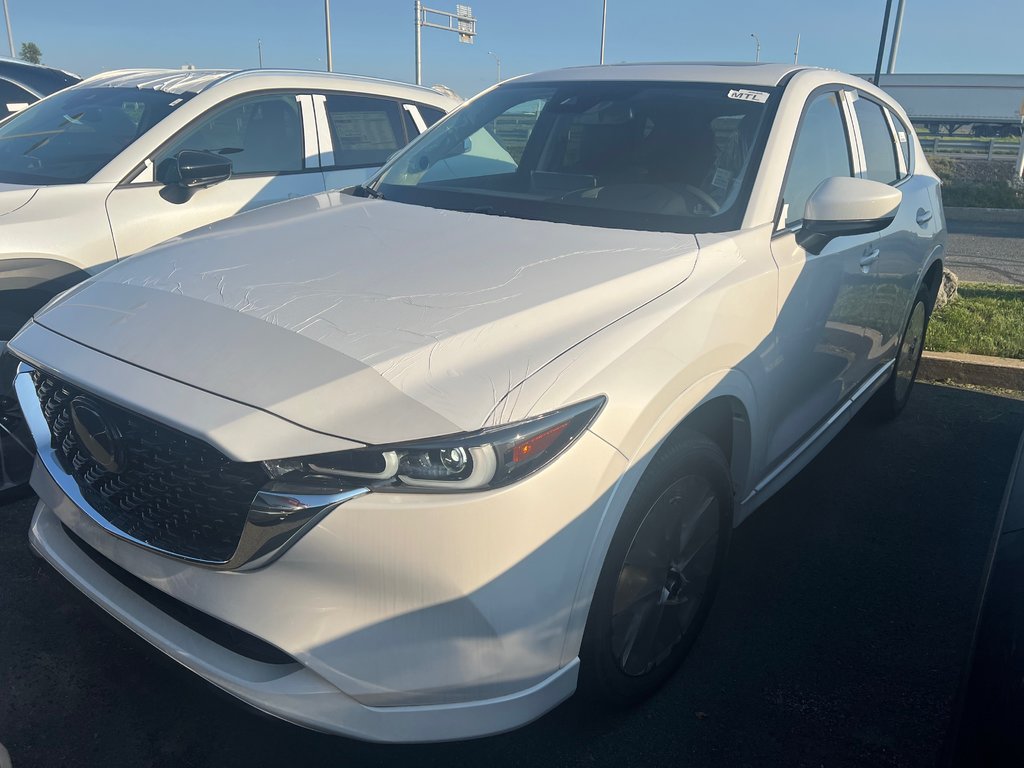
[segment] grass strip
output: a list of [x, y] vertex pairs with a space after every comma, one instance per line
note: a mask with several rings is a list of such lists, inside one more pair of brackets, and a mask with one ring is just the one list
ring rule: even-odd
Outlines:
[[1024, 286], [961, 282], [959, 288], [959, 299], [934, 314], [930, 321], [926, 342], [926, 349], [939, 352], [954, 352], [1020, 359], [1024, 359]]

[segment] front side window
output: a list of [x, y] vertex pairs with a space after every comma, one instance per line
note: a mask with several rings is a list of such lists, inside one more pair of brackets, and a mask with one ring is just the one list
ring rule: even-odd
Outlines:
[[624, 82], [590, 83], [504, 84], [466, 105], [389, 163], [372, 185], [375, 193], [399, 202], [487, 214], [617, 228], [685, 232], [728, 231], [739, 227], [749, 194], [749, 183], [758, 165], [775, 90], [724, 84]]
[[0, 124], [0, 182], [42, 185], [86, 182], [136, 139], [194, 95], [139, 88], [97, 87], [74, 87], [36, 103]]
[[865, 154], [866, 166], [864, 177], [873, 180], [888, 184], [895, 182], [899, 177], [896, 155], [896, 149], [890, 129], [880, 105], [860, 96], [854, 103], [854, 107], [859, 126]]
[[157, 180], [168, 179], [177, 154], [184, 150], [204, 151], [227, 156], [232, 160], [232, 174], [272, 174], [302, 170], [304, 166], [303, 135], [301, 118], [295, 94], [267, 94], [241, 99], [231, 103], [189, 127], [155, 158]]
[[815, 189], [826, 179], [835, 176], [853, 176], [848, 140], [840, 106], [838, 92], [831, 91], [812, 98], [803, 114], [792, 152], [783, 195], [783, 221], [786, 227], [802, 221], [807, 200]]
[[386, 160], [406, 143], [400, 105], [391, 99], [367, 96], [337, 94], [326, 97], [326, 105], [333, 141], [335, 165], [343, 167], [369, 167], [383, 165]]

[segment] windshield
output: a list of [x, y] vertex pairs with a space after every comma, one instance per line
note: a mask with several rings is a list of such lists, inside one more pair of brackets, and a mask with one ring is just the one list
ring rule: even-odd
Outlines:
[[720, 84], [616, 82], [596, 83], [508, 84], [479, 97], [433, 128], [390, 162], [371, 186], [371, 193], [396, 201], [432, 207], [595, 226], [677, 232], [727, 231], [739, 227], [761, 150], [773, 90]]
[[0, 124], [0, 182], [38, 185], [80, 183], [88, 180], [132, 142], [192, 96], [147, 89], [98, 87], [94, 88], [73, 88], [56, 94], [34, 105]]

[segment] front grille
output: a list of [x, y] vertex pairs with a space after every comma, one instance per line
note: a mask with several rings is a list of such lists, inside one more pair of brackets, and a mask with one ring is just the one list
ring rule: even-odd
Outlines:
[[[181, 557], [217, 563], [229, 561], [238, 544], [251, 503], [268, 476], [258, 463], [235, 463], [207, 444], [120, 407], [94, 397], [62, 381], [37, 371], [32, 374], [40, 404], [51, 434], [51, 443], [61, 467], [77, 484], [85, 500], [95, 512], [120, 531], [148, 545]], [[83, 444], [73, 425], [71, 403], [79, 397], [118, 432], [119, 456], [114, 471], [104, 467]]]

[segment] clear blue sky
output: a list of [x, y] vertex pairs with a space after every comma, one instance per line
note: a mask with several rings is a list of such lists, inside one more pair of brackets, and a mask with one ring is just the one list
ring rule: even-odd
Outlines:
[[[106, 69], [141, 66], [256, 67], [258, 38], [263, 38], [264, 66], [318, 69], [324, 67], [323, 0], [9, 0], [16, 50], [23, 41], [34, 41], [42, 49], [44, 62], [87, 76]], [[873, 71], [885, 0], [609, 0], [606, 61], [743, 60], [754, 58], [753, 31], [760, 35], [762, 60], [792, 61], [797, 31], [802, 34], [800, 62], [859, 72]], [[455, 34], [428, 29], [423, 30], [424, 84], [445, 83], [466, 97], [495, 81], [495, 63], [488, 50], [501, 55], [503, 76], [598, 61], [601, 0], [469, 0], [479, 24], [475, 45], [459, 44]], [[898, 61], [898, 72], [1020, 72], [1024, 71], [1024, 2], [1020, 0], [907, 0], [903, 39]], [[413, 81], [413, 0], [332, 0], [334, 70]], [[429, 0], [428, 6], [454, 10], [454, 0]], [[6, 53], [5, 39], [0, 36], [0, 53]]]

